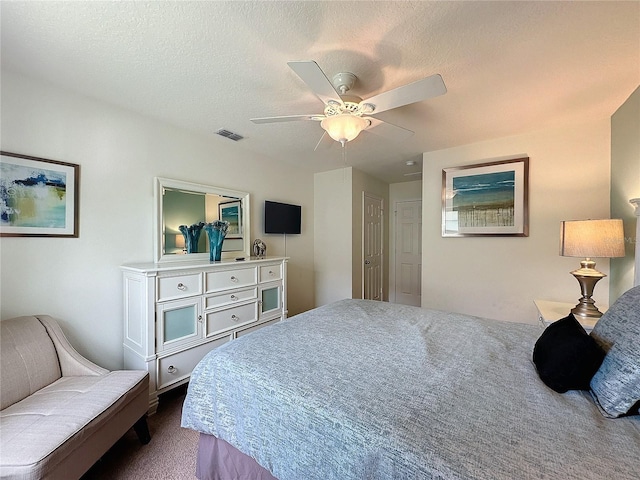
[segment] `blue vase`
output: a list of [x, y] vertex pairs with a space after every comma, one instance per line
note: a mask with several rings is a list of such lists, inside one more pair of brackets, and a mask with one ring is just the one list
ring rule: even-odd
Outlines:
[[223, 241], [226, 235], [229, 223], [225, 221], [214, 221], [214, 222], [205, 224], [204, 228], [207, 233], [209, 240], [209, 245], [210, 261], [220, 261], [221, 259]]
[[184, 237], [185, 241], [185, 247], [187, 253], [197, 253], [198, 247], [198, 243], [201, 232], [205, 224], [204, 222], [199, 222], [188, 227], [185, 225], [181, 225], [178, 227]]

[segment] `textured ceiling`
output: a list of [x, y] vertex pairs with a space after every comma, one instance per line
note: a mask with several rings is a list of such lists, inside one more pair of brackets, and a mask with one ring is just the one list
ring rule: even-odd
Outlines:
[[[640, 2], [480, 2], [274, 2], [270, 1], [234, 2], [28, 2], [1, 1], [1, 68], [20, 73], [207, 135], [222, 127], [246, 137], [235, 145], [320, 172], [349, 164], [389, 182], [419, 179], [405, 174], [420, 170], [421, 153], [612, 114], [640, 84]], [[409, 140], [398, 144], [365, 131], [342, 152], [339, 144], [315, 153], [314, 148], [323, 132], [316, 121], [256, 125], [248, 120], [255, 117], [322, 113], [322, 104], [286, 64], [292, 60], [315, 60], [330, 78], [339, 71], [350, 71], [359, 78], [351, 93], [365, 98], [439, 72], [449, 90], [445, 95], [379, 114], [379, 118], [416, 132]], [[419, 162], [413, 168], [405, 165], [407, 159]]]

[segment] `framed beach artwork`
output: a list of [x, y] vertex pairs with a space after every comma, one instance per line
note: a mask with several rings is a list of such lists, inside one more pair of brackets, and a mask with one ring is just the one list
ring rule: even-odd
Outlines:
[[528, 236], [528, 157], [442, 169], [442, 237], [481, 236]]
[[242, 238], [241, 223], [241, 202], [236, 200], [236, 201], [225, 202], [219, 204], [219, 218], [220, 220], [229, 222], [229, 227], [227, 231], [226, 238]]
[[6, 152], [0, 152], [0, 236], [78, 237], [79, 165]]

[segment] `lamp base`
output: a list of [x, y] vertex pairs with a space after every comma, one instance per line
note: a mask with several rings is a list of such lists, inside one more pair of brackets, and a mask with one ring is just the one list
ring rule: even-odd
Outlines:
[[571, 311], [574, 316], [582, 318], [601, 318], [602, 314], [595, 305], [592, 299], [588, 299], [592, 303], [584, 302], [582, 297], [579, 302]]
[[606, 275], [592, 268], [585, 268], [584, 265], [581, 269], [571, 272], [580, 284], [582, 296], [579, 300], [579, 302], [570, 312], [575, 316], [583, 318], [600, 318], [602, 314], [595, 305], [595, 302], [592, 298], [593, 290], [596, 283]]

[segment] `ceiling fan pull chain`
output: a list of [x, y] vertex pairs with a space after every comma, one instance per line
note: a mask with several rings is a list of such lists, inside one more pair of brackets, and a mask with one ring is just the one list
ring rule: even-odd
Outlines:
[[346, 147], [346, 143], [342, 143], [342, 156], [344, 165], [343, 172], [343, 184], [347, 185], [347, 158]]
[[347, 163], [346, 146], [346, 142], [341, 142], [342, 144], [342, 154], [344, 166], [347, 167]]

